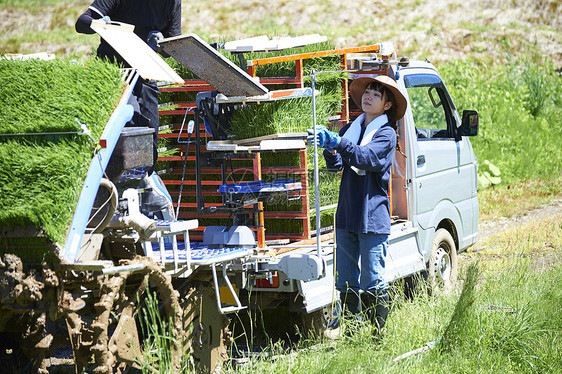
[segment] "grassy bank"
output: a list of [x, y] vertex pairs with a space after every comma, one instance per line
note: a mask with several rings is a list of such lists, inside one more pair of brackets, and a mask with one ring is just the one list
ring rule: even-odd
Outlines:
[[504, 216], [512, 216], [562, 197], [562, 149], [559, 145], [562, 141], [562, 78], [550, 62], [535, 54], [517, 58], [505, 57], [503, 63], [488, 65], [471, 58], [443, 64], [439, 69], [460, 112], [465, 109], [477, 109], [480, 115], [480, 135], [470, 139], [479, 162], [479, 176], [488, 170], [487, 162], [499, 168], [501, 182], [489, 188], [480, 188], [478, 195], [480, 203], [480, 220], [485, 221]]
[[562, 198], [562, 176], [555, 179], [522, 180], [481, 190], [478, 192], [479, 208], [479, 218], [480, 222], [491, 221], [500, 217], [511, 217], [519, 214], [523, 214], [527, 211], [531, 210], [548, 203], [553, 200]]
[[[460, 0], [431, 1], [427, 0], [408, 0], [393, 4], [384, 4], [367, 0], [346, 1], [340, 0], [304, 0], [293, 2], [283, 0], [211, 2], [203, 0], [182, 2], [182, 33], [194, 33], [217, 41], [221, 39], [233, 40], [258, 35], [303, 35], [309, 33], [319, 33], [335, 40], [338, 47], [365, 45], [383, 41], [392, 41], [398, 48], [399, 54], [439, 63], [465, 57], [470, 54], [491, 61], [500, 59], [502, 54], [518, 55], [533, 50], [550, 57], [560, 67], [562, 62], [560, 51], [560, 26], [562, 21], [561, 2], [556, 0], [535, 1], [531, 0], [502, 1]], [[61, 57], [91, 53], [98, 42], [99, 37], [77, 34], [74, 30], [74, 21], [91, 4], [92, 0], [0, 0], [0, 30], [0, 52], [15, 53], [49, 52]]]
[[440, 70], [455, 102], [459, 109], [477, 109], [480, 114], [480, 134], [471, 140], [480, 165], [486, 160], [500, 168], [503, 184], [532, 179], [557, 179], [562, 173], [562, 150], [559, 145], [562, 144], [562, 78], [548, 61], [535, 56], [529, 56], [518, 58], [507, 58], [500, 64], [486, 65], [471, 59], [444, 64]]

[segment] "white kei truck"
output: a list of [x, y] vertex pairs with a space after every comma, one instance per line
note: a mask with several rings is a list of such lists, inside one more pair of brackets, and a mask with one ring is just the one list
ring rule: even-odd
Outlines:
[[[433, 286], [449, 288], [457, 276], [457, 254], [475, 243], [478, 237], [477, 161], [468, 137], [478, 135], [478, 112], [471, 110], [464, 110], [461, 117], [438, 71], [430, 62], [404, 59], [393, 64], [383, 60], [369, 60], [362, 56], [355, 59], [348, 58], [349, 80], [365, 75], [386, 74], [396, 80], [401, 91], [408, 100], [408, 106], [404, 118], [398, 122], [401, 147], [405, 156], [396, 151], [392, 172], [390, 192], [392, 222], [389, 248], [386, 260], [386, 280], [391, 283], [420, 273]], [[281, 272], [274, 292], [297, 293], [302, 296], [302, 304], [311, 327], [321, 330], [327, 320], [334, 312], [332, 307], [338, 298], [334, 289], [333, 247], [323, 245], [320, 251], [326, 267], [320, 279], [307, 281], [294, 281]], [[322, 244], [333, 244], [333, 234], [321, 235]], [[254, 288], [253, 292], [268, 292], [267, 288]]]

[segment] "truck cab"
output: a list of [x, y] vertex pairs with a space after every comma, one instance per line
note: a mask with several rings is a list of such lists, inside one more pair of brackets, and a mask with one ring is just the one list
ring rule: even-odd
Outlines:
[[446, 227], [450, 229], [458, 249], [462, 250], [473, 244], [477, 238], [478, 211], [476, 171], [477, 161], [468, 138], [463, 136], [461, 119], [444, 83], [436, 69], [427, 62], [417, 62], [413, 66], [402, 69], [403, 77], [401, 83], [405, 87], [410, 105], [405, 121], [406, 138], [411, 139], [408, 149], [411, 155], [409, 168], [408, 197], [416, 226], [420, 229], [420, 237], [425, 244], [437, 228]]

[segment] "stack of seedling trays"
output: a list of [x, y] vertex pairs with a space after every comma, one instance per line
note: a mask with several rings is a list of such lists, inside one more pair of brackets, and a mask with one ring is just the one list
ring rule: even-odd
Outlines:
[[[0, 188], [0, 254], [14, 253], [27, 262], [58, 261], [61, 257], [59, 251], [64, 244], [88, 169], [101, 134], [125, 89], [117, 66], [95, 59], [88, 60], [83, 63], [64, 60], [41, 61], [37, 60], [19, 61], [0, 59], [0, 75], [3, 79], [0, 88]], [[80, 123], [85, 123], [90, 134], [84, 133]]]
[[[191, 144], [187, 146], [188, 134], [179, 132], [182, 124], [193, 118], [196, 92], [213, 89], [173, 60], [168, 61], [187, 82], [185, 86], [161, 87], [160, 138], [162, 142], [157, 166], [172, 196], [177, 198], [183, 176], [183, 189], [178, 219], [199, 219], [200, 230], [209, 225], [229, 225], [230, 214], [198, 215], [195, 188], [195, 134], [190, 138]], [[309, 238], [315, 223], [314, 212], [313, 151], [311, 146], [307, 150], [282, 152], [260, 152], [259, 159], [261, 176], [256, 173], [256, 159], [232, 158], [229, 162], [227, 183], [246, 183], [260, 180], [264, 183], [272, 183], [277, 179], [293, 179], [302, 186], [301, 199], [263, 199], [266, 239], [276, 240], [286, 238], [295, 240]], [[313, 110], [311, 97], [284, 100], [240, 106], [231, 117], [227, 140], [238, 140], [278, 134], [302, 133], [312, 127]], [[327, 124], [330, 118], [338, 116], [341, 110], [343, 73], [321, 75], [316, 87], [320, 94], [316, 96], [317, 124]], [[257, 67], [257, 76], [264, 82], [269, 78], [292, 77], [292, 83], [262, 83], [270, 90], [295, 88], [296, 62], [290, 61]], [[202, 169], [203, 192], [206, 204], [223, 205], [221, 193], [217, 190], [223, 183], [220, 169], [205, 165]], [[320, 153], [320, 206], [328, 206], [337, 202], [339, 186], [339, 175], [326, 171], [323, 158]], [[298, 84], [310, 88], [310, 74], [312, 70], [332, 71], [341, 69], [341, 57], [337, 55], [303, 60], [303, 78]], [[243, 56], [248, 60], [279, 55], [287, 55], [334, 49], [332, 44], [328, 42], [277, 52], [248, 53]], [[322, 212], [323, 226], [333, 225], [333, 209]], [[199, 129], [203, 152], [207, 141], [213, 139], [201, 124]], [[238, 56], [221, 50], [231, 61], [238, 63]], [[195, 231], [191, 238], [200, 238]], [[187, 166], [183, 175], [184, 161]]]

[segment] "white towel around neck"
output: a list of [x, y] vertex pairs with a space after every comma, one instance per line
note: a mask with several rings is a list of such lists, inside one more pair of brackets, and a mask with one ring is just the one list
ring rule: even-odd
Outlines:
[[[377, 131], [381, 127], [387, 123], [388, 119], [386, 114], [382, 114], [374, 119], [368, 124], [366, 128], [363, 136], [359, 145], [363, 146], [370, 142]], [[361, 127], [365, 117], [365, 113], [363, 113], [358, 117], [356, 118], [346, 131], [343, 137], [355, 144], [357, 144], [361, 133]], [[362, 176], [366, 174], [366, 171], [353, 166], [350, 168], [355, 171], [358, 175]]]

